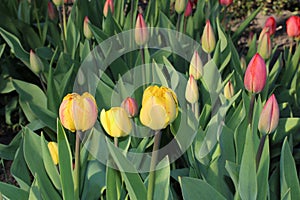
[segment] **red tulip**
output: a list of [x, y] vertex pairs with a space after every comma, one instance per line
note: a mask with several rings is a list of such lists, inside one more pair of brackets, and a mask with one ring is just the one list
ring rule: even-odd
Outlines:
[[129, 116], [129, 117], [133, 117], [137, 115], [138, 113], [138, 108], [137, 103], [135, 99], [130, 97], [128, 97], [122, 102], [121, 107], [124, 108], [126, 110]]
[[271, 16], [272, 17], [267, 18], [266, 23], [265, 21], [265, 26], [263, 26], [269, 28], [269, 34], [272, 35], [275, 33], [276, 29], [276, 22], [275, 18]]
[[263, 108], [262, 113], [261, 111], [258, 127], [259, 131], [264, 133], [268, 134], [272, 132], [277, 128], [279, 119], [279, 107], [276, 99], [274, 94], [272, 94], [270, 98], [267, 101]]
[[48, 17], [52, 20], [54, 20], [56, 17], [56, 10], [54, 8], [53, 4], [50, 2], [48, 2]]
[[192, 2], [189, 0], [188, 1], [184, 14], [185, 18], [186, 17], [190, 16], [192, 13]]
[[108, 9], [109, 7], [112, 14], [114, 13], [114, 5], [113, 0], [106, 0], [105, 4], [104, 5], [103, 11], [103, 15], [106, 17], [108, 13]]
[[149, 37], [148, 29], [143, 17], [143, 15], [139, 13], [136, 21], [135, 34], [135, 40], [137, 44], [141, 46], [141, 45], [145, 45], [148, 41]]
[[223, 6], [230, 6], [228, 5], [232, 4], [233, 0], [219, 0], [219, 3]]
[[262, 91], [265, 85], [266, 81], [266, 73], [267, 75], [266, 69], [266, 65], [263, 58], [257, 53], [256, 53], [249, 63], [245, 73], [244, 80], [244, 85], [246, 89], [250, 92], [254, 93], [258, 93]]
[[293, 37], [299, 37], [300, 35], [300, 17], [296, 16], [291, 16], [286, 22], [286, 28], [288, 36]]

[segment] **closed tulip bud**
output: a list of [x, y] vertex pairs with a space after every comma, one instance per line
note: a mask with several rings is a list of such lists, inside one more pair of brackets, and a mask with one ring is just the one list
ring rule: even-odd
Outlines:
[[299, 37], [300, 35], [300, 17], [296, 16], [291, 16], [286, 22], [286, 28], [288, 36], [293, 37]]
[[186, 4], [186, 0], [175, 0], [175, 11], [179, 14], [180, 14], [185, 10]]
[[192, 15], [192, 10], [193, 12], [192, 7], [192, 2], [189, 0], [188, 1], [184, 14], [185, 17], [188, 17]]
[[170, 89], [166, 87], [162, 86], [161, 87], [155, 86], [149, 86], [144, 92], [143, 94], [142, 107], [140, 111], [140, 120], [142, 124], [154, 130], [160, 130], [167, 127], [171, 123], [175, 120], [178, 114], [178, 103], [176, 94]]
[[113, 0], [106, 0], [105, 5], [104, 3], [103, 14], [106, 18], [107, 17], [108, 11], [109, 8], [110, 10], [110, 11], [113, 15], [114, 11], [114, 4]]
[[38, 74], [44, 70], [44, 66], [42, 62], [38, 56], [37, 56], [33, 50], [30, 50], [30, 68], [34, 73]]
[[65, 0], [53, 0], [54, 5], [59, 6], [63, 5], [64, 1]]
[[84, 34], [84, 35], [87, 39], [91, 39], [93, 35], [93, 34], [90, 29], [89, 24], [90, 22], [87, 16], [84, 18], [83, 30]]
[[201, 78], [203, 74], [203, 64], [201, 60], [197, 51], [194, 51], [194, 53], [190, 63], [189, 70], [189, 75], [192, 75], [193, 76], [195, 80], [197, 80]]
[[199, 99], [199, 93], [197, 83], [193, 76], [191, 75], [190, 74], [189, 80], [188, 80], [185, 93], [185, 97], [188, 102], [192, 104], [196, 103]]
[[258, 93], [262, 91], [265, 85], [266, 81], [266, 65], [262, 57], [257, 53], [256, 53], [249, 63], [245, 73], [244, 80], [244, 85], [246, 89], [250, 92], [254, 93]]
[[219, 0], [220, 5], [225, 6], [230, 6], [228, 5], [232, 4], [233, 0]]
[[48, 144], [48, 148], [53, 161], [56, 166], [59, 162], [58, 151], [58, 146], [56, 142], [49, 142]]
[[147, 26], [144, 20], [143, 15], [139, 13], [136, 21], [135, 34], [135, 38], [136, 44], [141, 46], [146, 44], [147, 43], [149, 38], [149, 34]]
[[214, 49], [216, 44], [216, 41], [213, 29], [211, 25], [209, 20], [207, 20], [203, 32], [201, 40], [202, 42], [202, 46], [203, 50], [207, 53], [211, 53]]
[[232, 83], [229, 81], [228, 81], [224, 88], [224, 95], [226, 99], [231, 99], [233, 97], [234, 93], [234, 89]]
[[120, 137], [127, 136], [131, 131], [132, 127], [128, 114], [124, 108], [120, 107], [112, 107], [110, 110], [106, 111], [103, 109], [100, 114], [100, 120], [103, 127], [108, 134], [113, 137]]
[[127, 112], [129, 117], [135, 117], [138, 113], [138, 108], [137, 103], [135, 99], [130, 97], [128, 97], [122, 102], [121, 107], [124, 108]]
[[272, 47], [271, 43], [270, 34], [268, 29], [270, 28], [266, 27], [261, 31], [260, 37], [259, 35], [258, 52], [262, 57], [262, 58], [266, 59], [270, 58], [272, 51]]
[[241, 68], [244, 72], [246, 70], [247, 64], [244, 56], [243, 55], [240, 59]]
[[265, 26], [263, 26], [269, 28], [269, 32], [271, 36], [272, 35], [276, 32], [276, 22], [275, 18], [271, 16], [272, 17], [267, 18], [266, 23], [265, 21]]
[[69, 130], [73, 132], [76, 130], [81, 131], [85, 131], [93, 127], [96, 121], [98, 112], [96, 102], [93, 96], [87, 92], [85, 92], [80, 96], [79, 94], [75, 93], [69, 94], [65, 96], [60, 106], [59, 110], [59, 114], [62, 125]]
[[261, 111], [258, 127], [259, 131], [264, 133], [267, 134], [271, 133], [277, 128], [279, 119], [279, 107], [276, 99], [274, 94], [272, 94], [270, 98], [267, 101], [263, 108], [262, 113]]
[[52, 20], [54, 20], [56, 17], [56, 10], [54, 8], [52, 3], [50, 2], [48, 2], [48, 17]]

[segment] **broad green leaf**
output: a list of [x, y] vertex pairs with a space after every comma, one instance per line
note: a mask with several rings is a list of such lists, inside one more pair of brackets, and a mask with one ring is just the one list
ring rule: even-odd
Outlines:
[[29, 194], [29, 198], [27, 199], [34, 200], [42, 200], [42, 196], [40, 192], [39, 184], [38, 183], [38, 179], [34, 179], [34, 180], [31, 186]]
[[228, 42], [227, 44], [227, 39], [225, 34], [220, 25], [220, 21], [218, 17], [216, 18], [217, 26], [217, 27], [219, 39], [221, 41], [221, 45], [220, 46], [221, 52], [223, 52], [227, 46]]
[[[29, 195], [29, 193], [15, 186], [2, 182], [0, 182], [0, 190], [3, 196], [10, 199], [28, 199]], [[0, 197], [1, 199], [1, 195]]]
[[183, 197], [185, 199], [198, 199], [201, 197], [202, 200], [211, 200], [212, 198], [215, 200], [225, 200], [226, 198], [224, 197], [210, 185], [206, 182], [200, 179], [198, 179], [187, 177], [183, 177], [179, 179]]
[[66, 32], [68, 33], [66, 36], [66, 43], [68, 52], [71, 53], [73, 59], [74, 57], [75, 59], [75, 54], [77, 50], [78, 45], [80, 40], [80, 36], [79, 31], [75, 25], [75, 24], [72, 18], [70, 17], [68, 20], [66, 30], [67, 28]]
[[272, 139], [271, 142], [272, 144], [276, 144], [280, 142], [287, 136], [291, 134], [297, 134], [300, 127], [300, 118], [280, 118], [279, 121], [278, 126], [276, 130], [272, 135]]
[[36, 116], [39, 116], [39, 120], [43, 123], [45, 127], [48, 127], [55, 132], [56, 130], [55, 126], [55, 122], [57, 117], [58, 116], [51, 111], [47, 109], [41, 107], [34, 104], [30, 105], [29, 103], [29, 107]]
[[108, 166], [107, 165], [106, 174], [106, 191], [107, 199], [117, 200], [120, 199], [121, 182], [122, 182], [120, 174], [120, 172]]
[[59, 100], [61, 100], [57, 97], [59, 97], [59, 92], [55, 84], [55, 79], [53, 77], [53, 71], [52, 67], [50, 67], [47, 80], [47, 101], [48, 109], [52, 111], [53, 113], [58, 114], [58, 109], [60, 104]]
[[238, 190], [239, 176], [239, 174], [240, 166], [233, 162], [227, 161], [226, 162], [225, 167], [227, 171], [228, 172], [230, 177], [234, 184], [236, 190]]
[[[167, 200], [169, 196], [170, 178], [170, 170], [169, 161], [168, 157], [165, 157], [164, 159], [160, 161], [157, 165], [158, 170], [155, 171], [155, 181], [154, 192], [153, 197], [154, 199]], [[161, 166], [165, 166], [166, 167], [161, 167]]]

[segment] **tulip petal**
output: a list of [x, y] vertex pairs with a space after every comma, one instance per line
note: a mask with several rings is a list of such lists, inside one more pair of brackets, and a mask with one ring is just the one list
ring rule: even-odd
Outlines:
[[75, 132], [75, 126], [72, 111], [73, 104], [73, 100], [77, 94], [73, 93], [74, 94], [69, 94], [66, 96], [64, 98], [60, 106], [59, 111], [59, 115], [61, 122], [65, 128], [69, 129], [70, 131]]

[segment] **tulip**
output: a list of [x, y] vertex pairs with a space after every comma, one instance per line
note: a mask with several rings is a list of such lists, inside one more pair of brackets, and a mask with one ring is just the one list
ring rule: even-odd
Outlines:
[[100, 120], [103, 127], [108, 134], [113, 137], [121, 137], [126, 136], [131, 132], [132, 126], [127, 112], [124, 108], [120, 107], [112, 107], [110, 110], [106, 111], [103, 109], [100, 114]]
[[203, 50], [207, 53], [211, 53], [214, 49], [216, 44], [215, 36], [211, 25], [209, 20], [207, 20], [203, 32], [201, 40], [202, 42], [202, 46]]
[[184, 14], [185, 17], [187, 17], [191, 16], [192, 12], [192, 2], [189, 0], [188, 1]]
[[54, 5], [59, 6], [63, 5], [64, 1], [62, 0], [53, 0]]
[[93, 35], [93, 34], [90, 29], [89, 24], [90, 22], [88, 17], [86, 16], [84, 19], [83, 29], [84, 35], [87, 39], [91, 39]]
[[234, 93], [234, 89], [232, 83], [229, 81], [228, 81], [224, 88], [224, 95], [226, 99], [231, 99], [233, 97]]
[[172, 90], [168, 88], [163, 86], [159, 87], [155, 85], [156, 86], [149, 86], [144, 92], [142, 102], [142, 107], [140, 111], [140, 117], [141, 123], [153, 130], [160, 130], [167, 127], [171, 123], [175, 120], [178, 114], [178, 103], [176, 94]]
[[201, 78], [203, 74], [203, 64], [201, 60], [197, 51], [194, 51], [194, 53], [190, 63], [189, 70], [189, 75], [193, 75], [194, 79], [197, 80]]
[[262, 30], [262, 31], [259, 37], [258, 49], [258, 53], [262, 56], [262, 58], [266, 59], [270, 58], [272, 51], [272, 47], [271, 43], [270, 34], [268, 29], [270, 28], [266, 27]]
[[296, 16], [291, 16], [286, 22], [286, 28], [288, 36], [293, 37], [300, 37], [300, 17]]
[[44, 70], [44, 66], [42, 62], [38, 56], [37, 56], [33, 50], [30, 50], [30, 68], [34, 73], [38, 74], [42, 71]]
[[274, 94], [272, 94], [270, 98], [267, 101], [263, 108], [262, 113], [261, 111], [258, 127], [259, 131], [267, 134], [271, 133], [277, 128], [279, 119], [279, 107], [276, 99]]
[[48, 2], [48, 17], [52, 20], [54, 20], [56, 17], [56, 10], [54, 8], [52, 3], [50, 2]]
[[194, 75], [190, 75], [189, 79], [186, 86], [185, 97], [188, 102], [192, 104], [196, 103], [198, 101], [199, 97], [199, 93], [197, 83], [193, 76]]
[[254, 93], [258, 93], [262, 91], [265, 85], [266, 81], [266, 65], [262, 57], [261, 57], [257, 52], [251, 60], [247, 67], [244, 78], [244, 84], [246, 89], [250, 92]]
[[127, 112], [129, 117], [134, 117], [136, 116], [138, 112], [138, 108], [137, 103], [135, 99], [130, 97], [128, 97], [121, 103], [121, 107], [125, 109]]
[[230, 6], [228, 5], [232, 4], [233, 0], [219, 0], [220, 5], [225, 6]]
[[113, 14], [114, 12], [114, 4], [113, 0], [106, 0], [105, 5], [104, 3], [103, 14], [106, 18], [108, 13], [108, 8], [109, 8], [111, 13]]
[[275, 18], [271, 16], [272, 17], [267, 18], [266, 23], [265, 21], [265, 26], [263, 26], [269, 28], [269, 34], [272, 35], [276, 32], [276, 22]]
[[55, 142], [49, 142], [48, 144], [48, 148], [53, 161], [56, 166], [59, 162], [58, 151], [58, 144]]
[[179, 14], [180, 14], [185, 10], [186, 4], [186, 0], [175, 0], [175, 11]]
[[244, 72], [246, 70], [247, 64], [244, 56], [241, 56], [240, 60], [241, 68]]
[[137, 44], [141, 46], [146, 44], [148, 42], [149, 36], [148, 29], [143, 17], [143, 15], [139, 13], [136, 21], [135, 34], [135, 40]]
[[96, 102], [93, 96], [87, 92], [85, 92], [80, 96], [79, 94], [75, 93], [69, 94], [65, 96], [60, 106], [59, 110], [59, 114], [62, 125], [69, 130], [73, 132], [76, 130], [81, 131], [85, 131], [93, 127], [96, 121], [98, 112]]

